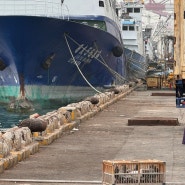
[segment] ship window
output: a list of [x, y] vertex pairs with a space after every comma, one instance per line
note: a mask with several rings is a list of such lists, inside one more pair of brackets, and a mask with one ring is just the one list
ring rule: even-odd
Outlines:
[[128, 30], [128, 27], [126, 26], [122, 26], [122, 30]]
[[99, 7], [104, 7], [104, 1], [99, 1]]
[[134, 26], [129, 26], [129, 31], [134, 31]]
[[127, 8], [127, 13], [132, 13], [133, 12], [133, 8]]
[[140, 13], [140, 8], [134, 8], [134, 13]]

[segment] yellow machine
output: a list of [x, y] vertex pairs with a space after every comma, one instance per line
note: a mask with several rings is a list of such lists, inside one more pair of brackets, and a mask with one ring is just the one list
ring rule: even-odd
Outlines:
[[152, 88], [159, 88], [160, 90], [161, 86], [161, 81], [160, 77], [147, 77], [146, 79], [147, 85], [147, 89]]
[[183, 108], [185, 107], [185, 103], [184, 105], [185, 99], [184, 95], [185, 91], [185, 44], [184, 46], [185, 33], [184, 29], [185, 23], [185, 0], [174, 0], [174, 34], [175, 38], [174, 53], [174, 58], [175, 62], [174, 67], [174, 73], [176, 81], [176, 107]]
[[185, 79], [185, 60], [184, 62], [185, 56], [185, 52], [184, 37], [185, 39], [184, 24], [185, 24], [184, 19], [185, 4], [185, 0], [174, 0], [174, 34], [175, 38], [174, 53], [175, 64], [174, 65], [174, 75], [175, 75], [177, 79]]

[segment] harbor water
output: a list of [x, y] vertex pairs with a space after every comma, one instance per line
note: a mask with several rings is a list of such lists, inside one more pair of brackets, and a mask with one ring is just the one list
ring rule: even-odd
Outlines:
[[83, 99], [81, 98], [77, 99], [70, 99], [61, 101], [57, 100], [53, 100], [41, 102], [33, 102], [33, 110], [28, 111], [24, 112], [16, 111], [18, 112], [12, 111], [8, 111], [7, 108], [8, 104], [6, 104], [0, 103], [0, 130], [11, 128], [17, 125], [23, 120], [29, 118], [29, 116], [35, 113], [38, 113], [39, 115], [43, 115], [49, 112], [56, 110], [61, 107], [71, 103], [77, 102]]

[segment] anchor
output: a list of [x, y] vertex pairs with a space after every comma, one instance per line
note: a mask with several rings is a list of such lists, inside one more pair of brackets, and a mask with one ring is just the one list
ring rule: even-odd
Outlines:
[[11, 102], [10, 103], [7, 108], [8, 111], [15, 112], [27, 112], [32, 111], [34, 110], [32, 102], [27, 99], [25, 95], [24, 83], [24, 79], [23, 75], [19, 75], [20, 85], [20, 93], [19, 97]]

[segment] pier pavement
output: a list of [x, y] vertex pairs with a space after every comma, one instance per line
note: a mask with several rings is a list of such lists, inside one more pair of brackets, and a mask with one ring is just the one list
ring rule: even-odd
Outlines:
[[[93, 117], [82, 122], [79, 127], [67, 132], [51, 144], [46, 146], [41, 146], [38, 153], [32, 155], [24, 161], [20, 162], [14, 167], [8, 170], [5, 170], [3, 174], [0, 174], [0, 184], [19, 184], [30, 185], [43, 184], [47, 185], [54, 184], [76, 185], [84, 184], [88, 185], [93, 184], [102, 184], [102, 160], [118, 160], [116, 159], [130, 160], [157, 159], [166, 162], [166, 184], [181, 185], [185, 184], [185, 146], [182, 142], [183, 138], [185, 122], [185, 109], [181, 108], [176, 108], [175, 100], [175, 96], [151, 96], [153, 91], [139, 91], [135, 90], [128, 95], [103, 110]], [[178, 118], [179, 122], [179, 126], [128, 126], [128, 120], [135, 117], [155, 117]]]

